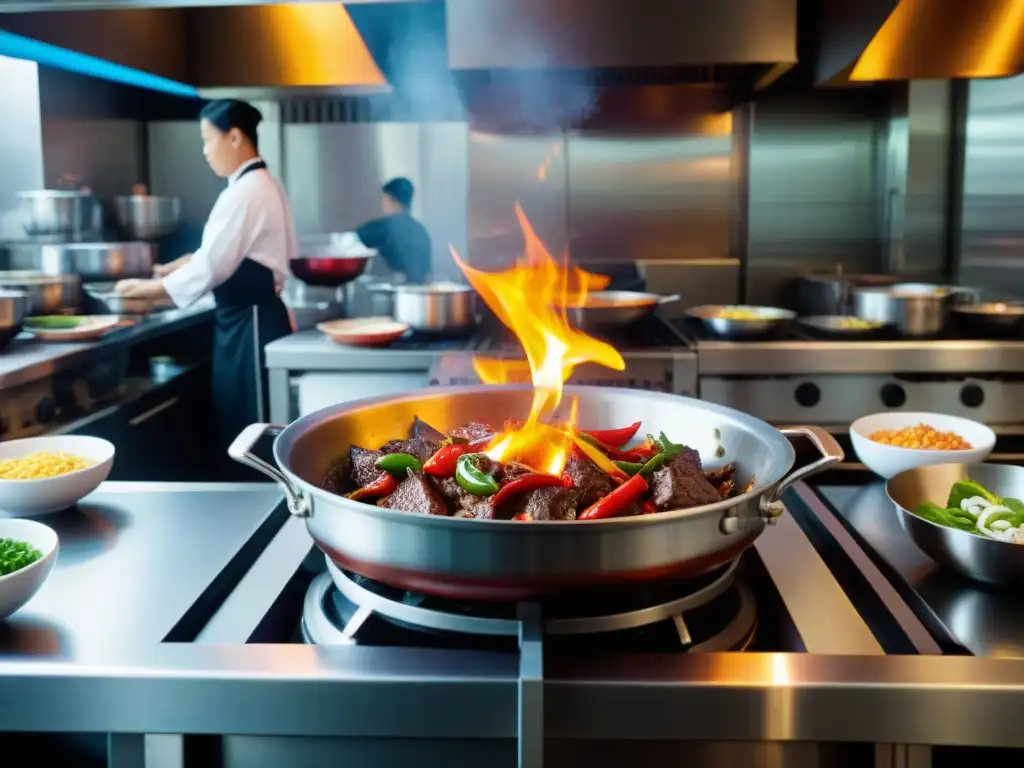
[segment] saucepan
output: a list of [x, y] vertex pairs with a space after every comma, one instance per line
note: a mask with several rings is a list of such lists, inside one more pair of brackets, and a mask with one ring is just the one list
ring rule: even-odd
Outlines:
[[854, 314], [861, 319], [879, 322], [894, 328], [906, 337], [925, 338], [939, 335], [947, 329], [953, 308], [977, 302], [981, 296], [977, 290], [962, 287], [917, 283], [900, 283], [886, 287], [858, 288], [853, 291], [854, 305]]
[[407, 324], [413, 331], [442, 335], [457, 336], [471, 334], [478, 327], [477, 294], [471, 286], [450, 282], [436, 282], [424, 284], [391, 284], [381, 283], [371, 286], [371, 290], [391, 294], [393, 299], [392, 314], [397, 322]]
[[680, 300], [680, 295], [662, 295], [651, 293], [631, 291], [609, 291], [590, 292], [581, 304], [567, 307], [567, 316], [570, 323], [581, 329], [626, 327], [637, 323], [653, 315], [659, 305]]
[[4, 349], [21, 330], [23, 320], [27, 313], [28, 305], [28, 295], [23, 291], [17, 291], [0, 289], [0, 350]]

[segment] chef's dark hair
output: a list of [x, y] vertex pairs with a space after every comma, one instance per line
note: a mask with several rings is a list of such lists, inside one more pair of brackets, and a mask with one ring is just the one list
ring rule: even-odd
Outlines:
[[250, 104], [244, 101], [229, 99], [223, 99], [210, 102], [201, 110], [200, 118], [207, 120], [221, 132], [226, 133], [233, 128], [238, 128], [257, 148], [257, 127], [263, 118], [261, 112]]
[[381, 191], [392, 198], [405, 209], [410, 210], [415, 191], [413, 183], [408, 179], [404, 177], [397, 177], [384, 184]]

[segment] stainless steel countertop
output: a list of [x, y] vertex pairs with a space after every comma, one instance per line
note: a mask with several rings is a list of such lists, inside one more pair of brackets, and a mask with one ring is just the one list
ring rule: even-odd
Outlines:
[[1024, 341], [937, 340], [921, 341], [818, 341], [802, 340], [751, 342], [701, 340], [696, 344], [700, 375], [780, 375], [856, 373], [860, 374], [1000, 372], [1024, 370]]
[[1008, 593], [984, 588], [939, 566], [913, 544], [901, 526], [892, 504], [885, 494], [884, 483], [878, 482], [863, 487], [823, 486], [817, 490], [833, 507], [919, 597], [926, 606], [957, 641], [977, 656], [1024, 659], [1024, 608], [1017, 593]]
[[[82, 603], [71, 608], [75, 626], [110, 623], [114, 629], [90, 628], [87, 641], [68, 645], [61, 654], [36, 644], [35, 657], [0, 655], [0, 719], [7, 730], [137, 733], [213, 733], [311, 736], [515, 738], [521, 661], [515, 653], [362, 646], [259, 645], [157, 642], [185, 600], [151, 618], [152, 604], [184, 590], [167, 588], [183, 573], [181, 551], [167, 545], [180, 542], [183, 531], [198, 531], [190, 544], [206, 553], [220, 550], [225, 539], [201, 543], [198, 532], [218, 531], [217, 518], [242, 517], [255, 525], [258, 508], [274, 499], [268, 487], [218, 494], [216, 488], [156, 487], [155, 501], [141, 508], [143, 485], [112, 492], [132, 500], [134, 524], [150, 532], [134, 555], [100, 566], [101, 553], [63, 564], [54, 575], [64, 587], [38, 599], [40, 607], [64, 590]], [[628, 738], [686, 740], [860, 741], [903, 744], [949, 744], [1024, 747], [1016, 715], [1024, 696], [1024, 662], [990, 658], [880, 655], [871, 638], [848, 632], [860, 619], [836, 594], [834, 580], [795, 521], [786, 516], [757, 542], [758, 550], [811, 653], [614, 654], [596, 656], [544, 655], [544, 731], [549, 738]], [[223, 607], [239, 595], [263, 609], [275, 600], [279, 585], [309, 548], [301, 520], [289, 519]], [[138, 630], [144, 642], [108, 641], [121, 626], [154, 623]], [[162, 565], [157, 569], [144, 558], [155, 551]], [[127, 525], [118, 540], [129, 541], [134, 525]], [[84, 580], [90, 568], [104, 577]], [[20, 620], [25, 621], [36, 609], [35, 601]]]
[[97, 349], [108, 349], [123, 345], [131, 345], [209, 320], [213, 310], [212, 300], [204, 300], [184, 309], [164, 311], [143, 318], [136, 325], [115, 332], [95, 342], [71, 343], [52, 343], [38, 341], [28, 334], [20, 334], [0, 355], [0, 390], [42, 378], [69, 367]]
[[419, 349], [386, 348], [374, 349], [347, 346], [334, 343], [323, 334], [315, 330], [308, 330], [292, 334], [269, 344], [265, 348], [267, 368], [303, 371], [351, 371], [428, 370], [439, 357], [454, 350], [441, 348]]
[[9, 661], [27, 656], [59, 659], [99, 653], [128, 656], [159, 644], [251, 538], [283, 498], [274, 484], [243, 484], [127, 483], [107, 482], [72, 510], [37, 518], [57, 531], [61, 547], [54, 571], [37, 595], [5, 623], [0, 623], [0, 660]]

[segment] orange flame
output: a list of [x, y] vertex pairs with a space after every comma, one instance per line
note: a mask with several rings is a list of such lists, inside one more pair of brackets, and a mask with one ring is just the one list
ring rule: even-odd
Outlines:
[[[498, 318], [511, 330], [523, 347], [534, 391], [530, 415], [519, 428], [507, 428], [488, 447], [487, 454], [497, 460], [518, 460], [541, 471], [557, 474], [562, 471], [572, 446], [572, 430], [548, 424], [561, 402], [564, 383], [578, 364], [592, 362], [621, 372], [626, 366], [616, 348], [569, 326], [565, 307], [582, 305], [588, 292], [605, 288], [611, 280], [605, 276], [591, 273], [569, 264], [566, 256], [561, 265], [550, 255], [517, 203], [516, 213], [524, 234], [525, 246], [523, 255], [512, 268], [498, 272], [483, 272], [467, 265], [450, 245], [452, 256], [471, 284]], [[488, 384], [506, 384], [522, 373], [522, 363], [475, 357], [474, 368], [481, 381]], [[575, 424], [575, 406], [573, 402], [568, 425]]]

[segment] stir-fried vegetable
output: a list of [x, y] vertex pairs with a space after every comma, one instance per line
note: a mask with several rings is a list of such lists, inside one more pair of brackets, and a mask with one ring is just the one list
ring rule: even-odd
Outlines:
[[479, 496], [487, 496], [499, 492], [499, 484], [493, 476], [480, 468], [479, 462], [488, 458], [483, 454], [464, 454], [457, 459], [455, 477], [458, 484], [467, 492]]
[[648, 490], [648, 485], [641, 474], [637, 474], [580, 513], [577, 519], [584, 520], [591, 520], [604, 519], [617, 516], [641, 497]]
[[560, 486], [568, 488], [572, 488], [572, 480], [566, 473], [560, 477], [542, 473], [529, 473], [516, 478], [503, 485], [492, 498], [491, 502], [496, 507], [508, 498], [540, 488]]
[[1012, 498], [1002, 498], [992, 493], [974, 481], [966, 480], [955, 483], [950, 490], [945, 509], [932, 502], [923, 502], [913, 511], [920, 517], [931, 522], [1008, 543], [1024, 544], [1024, 501]]
[[419, 471], [423, 469], [423, 465], [421, 461], [412, 455], [403, 453], [396, 453], [394, 454], [388, 454], [383, 456], [374, 463], [376, 467], [390, 474], [395, 475], [400, 478], [405, 478], [408, 474], [410, 470]]
[[368, 499], [374, 499], [390, 495], [398, 486], [398, 482], [392, 474], [384, 474], [375, 481], [356, 490], [351, 493], [347, 494], [347, 498], [357, 501], [362, 501]]
[[466, 442], [444, 445], [429, 458], [423, 465], [423, 469], [427, 474], [437, 477], [451, 477], [455, 475], [457, 462], [460, 457], [468, 453], [473, 453], [478, 451], [481, 445], [471, 445]]
[[642, 422], [638, 421], [626, 427], [616, 429], [602, 430], [582, 430], [581, 433], [596, 439], [600, 443], [606, 446], [617, 449], [622, 447], [633, 438], [640, 428]]

